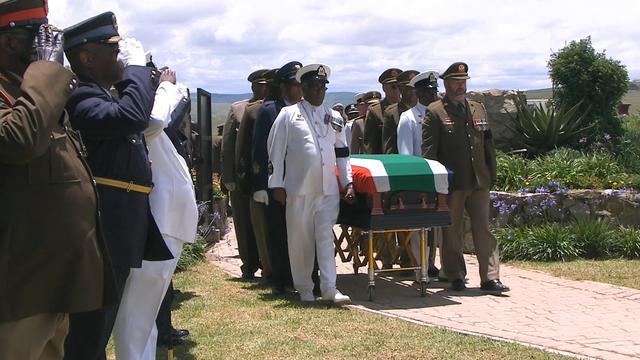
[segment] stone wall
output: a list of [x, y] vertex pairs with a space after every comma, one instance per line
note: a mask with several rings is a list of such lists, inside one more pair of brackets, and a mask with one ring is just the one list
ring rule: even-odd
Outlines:
[[[521, 193], [491, 192], [491, 222], [494, 227], [501, 227], [523, 223], [528, 224], [534, 224], [544, 222], [564, 222], [579, 218], [595, 217], [614, 224], [631, 227], [640, 227], [640, 195], [637, 191], [619, 190], [571, 190], [567, 192], [537, 194]], [[469, 253], [473, 252], [473, 244], [469, 219], [465, 216], [464, 236], [465, 252]]]
[[468, 99], [483, 103], [488, 113], [488, 121], [491, 127], [496, 147], [501, 150], [506, 151], [517, 149], [521, 147], [521, 136], [513, 131], [513, 120], [517, 115], [516, 100], [519, 98], [526, 103], [526, 99], [523, 92], [508, 90], [491, 89], [484, 91], [472, 91], [467, 94]]

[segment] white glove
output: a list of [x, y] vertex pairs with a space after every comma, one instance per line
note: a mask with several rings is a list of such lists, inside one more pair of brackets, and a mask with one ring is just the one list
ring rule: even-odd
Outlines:
[[253, 193], [253, 200], [257, 202], [263, 203], [268, 206], [269, 204], [269, 199], [268, 194], [266, 190], [261, 190]]
[[144, 50], [142, 45], [139, 41], [134, 38], [124, 38], [119, 41], [119, 46], [118, 61], [122, 66], [123, 68], [130, 65], [146, 66], [146, 59]]
[[179, 91], [183, 98], [188, 99], [189, 97], [188, 88], [185, 84], [179, 83], [177, 83], [178, 91]]
[[236, 187], [235, 183], [224, 183], [225, 188], [230, 191], [235, 191]]

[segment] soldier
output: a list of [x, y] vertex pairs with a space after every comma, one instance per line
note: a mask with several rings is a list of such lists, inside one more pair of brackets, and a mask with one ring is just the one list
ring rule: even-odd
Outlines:
[[359, 116], [353, 119], [353, 124], [351, 130], [350, 152], [353, 154], [365, 154], [364, 141], [364, 121], [368, 112], [369, 106], [379, 102], [381, 95], [378, 91], [371, 91], [370, 92], [357, 94], [354, 98], [359, 114]]
[[401, 114], [415, 106], [417, 101], [414, 88], [408, 85], [410, 80], [420, 73], [415, 70], [405, 70], [397, 78], [397, 83], [401, 93], [401, 101], [395, 104], [389, 105], [384, 111], [383, 117], [382, 142], [383, 140], [384, 150], [383, 148], [385, 154], [398, 154], [397, 141], [397, 132], [398, 122]]
[[214, 138], [213, 145], [213, 154], [212, 152], [213, 162], [212, 171], [219, 177], [221, 173], [221, 154], [222, 146], [223, 130], [224, 124], [217, 124], [217, 133]]
[[[70, 98], [66, 106], [73, 127], [81, 132], [87, 148], [87, 161], [98, 185], [98, 192], [106, 242], [113, 263], [119, 297], [123, 292], [131, 268], [140, 268], [143, 260], [168, 260], [173, 258], [163, 239], [150, 211], [149, 194], [152, 189], [151, 169], [143, 136], [140, 132], [147, 128], [157, 86], [158, 76], [156, 71], [145, 66], [146, 62], [142, 45], [134, 39], [120, 39], [114, 13], [106, 12], [65, 29], [64, 40], [65, 52], [73, 70], [80, 79], [79, 85]], [[117, 313], [120, 297], [116, 305], [97, 311], [74, 314], [70, 317], [70, 329], [65, 346], [65, 359], [92, 359], [105, 357], [105, 350]], [[119, 99], [114, 98], [108, 90], [113, 86], [119, 95]]]
[[[333, 227], [337, 219], [339, 209], [340, 185], [346, 187], [346, 201], [353, 201], [354, 197], [348, 149], [342, 128], [343, 122], [338, 113], [323, 105], [330, 70], [326, 65], [312, 64], [299, 69], [295, 77], [302, 85], [304, 101], [283, 108], [274, 123], [268, 139], [269, 157], [273, 166], [273, 172], [269, 179], [269, 187], [273, 189], [275, 200], [286, 205], [286, 211], [289, 255], [294, 285], [303, 302], [314, 302], [313, 283], [310, 275], [314, 263], [312, 255], [316, 254], [320, 272], [320, 286], [323, 299], [339, 304], [347, 303], [351, 300], [336, 289], [336, 270]], [[336, 178], [336, 165], [340, 176], [340, 184]]]
[[238, 130], [246, 108], [249, 104], [263, 99], [266, 94], [266, 81], [263, 76], [268, 70], [263, 69], [252, 72], [247, 79], [251, 84], [253, 94], [251, 99], [243, 100], [232, 104], [223, 128], [223, 134], [221, 158], [221, 181], [223, 185], [229, 192], [234, 226], [240, 257], [242, 261], [241, 270], [243, 279], [254, 279], [255, 273], [260, 266], [256, 243], [250, 219], [250, 199], [236, 190], [238, 180], [236, 166], [236, 142]]
[[298, 103], [302, 96], [301, 84], [295, 79], [295, 74], [303, 65], [297, 61], [291, 61], [277, 70], [272, 86], [277, 87], [275, 94], [271, 93], [268, 99], [259, 110], [253, 133], [252, 145], [253, 199], [256, 203], [261, 203], [265, 206], [255, 206], [257, 212], [264, 211], [267, 229], [267, 234], [266, 238], [272, 267], [272, 295], [281, 295], [285, 293], [286, 287], [293, 284], [291, 272], [287, 241], [287, 231], [284, 205], [273, 200], [273, 194], [268, 188], [268, 177], [270, 173], [270, 165], [268, 159], [267, 140], [274, 121], [283, 107]]
[[98, 223], [97, 195], [78, 134], [70, 129], [65, 103], [77, 86], [77, 77], [63, 67], [62, 33], [55, 34], [47, 22], [47, 6], [44, 0], [25, 0], [1, 3], [0, 8], [0, 177], [0, 278], [2, 282], [0, 294], [0, 359], [62, 359], [64, 339], [67, 335], [70, 313], [95, 310], [114, 303], [116, 296], [109, 259]]
[[[417, 102], [414, 107], [403, 112], [400, 116], [397, 127], [397, 146], [399, 154], [403, 154], [417, 156], [422, 156], [422, 125], [427, 106], [438, 99], [437, 86], [437, 81], [438, 73], [434, 72], [424, 72], [410, 79], [408, 87], [415, 89], [414, 93], [417, 98]], [[434, 233], [430, 230], [428, 240], [428, 245], [430, 250], [428, 261], [428, 275], [432, 278], [437, 278], [439, 274], [439, 270], [435, 265], [435, 248]], [[418, 254], [419, 248], [419, 234], [413, 233], [411, 243], [414, 254]]]
[[502, 293], [510, 290], [499, 281], [499, 258], [497, 241], [489, 229], [489, 190], [495, 181], [496, 171], [496, 160], [492, 134], [487, 122], [487, 114], [481, 103], [465, 100], [468, 65], [462, 62], [455, 62], [439, 77], [444, 80], [445, 90], [444, 98], [430, 104], [427, 108], [422, 131], [422, 149], [423, 157], [439, 161], [454, 173], [448, 202], [452, 223], [451, 227], [443, 229], [444, 237], [441, 249], [443, 269], [447, 277], [452, 283], [452, 290], [461, 291], [465, 289], [466, 268], [463, 255], [463, 213], [465, 209], [470, 217], [474, 244], [477, 256], [482, 290], [493, 293]]
[[[253, 145], [252, 141], [255, 123], [258, 116], [258, 113], [263, 104], [263, 100], [259, 100], [252, 103], [248, 104], [239, 126], [236, 143], [236, 149], [235, 153], [236, 159], [236, 192], [247, 198], [249, 202], [249, 208], [251, 220], [252, 230], [255, 236], [256, 246], [260, 263], [262, 267], [262, 271], [261, 276], [265, 279], [271, 278], [272, 271], [271, 266], [271, 262], [267, 245], [267, 229], [266, 220], [263, 208], [264, 204], [257, 202], [252, 198], [253, 192], [253, 176], [252, 161]], [[273, 69], [266, 72], [261, 76], [264, 78], [267, 89], [265, 97], [270, 97], [273, 81], [277, 69]]]
[[378, 80], [382, 85], [383, 92], [385, 93], [385, 98], [370, 108], [364, 122], [364, 136], [363, 136], [365, 151], [366, 154], [383, 154], [382, 130], [383, 124], [383, 114], [385, 110], [389, 105], [400, 102], [400, 91], [398, 85], [397, 78], [403, 70], [395, 68], [391, 68], [386, 70], [380, 75]]

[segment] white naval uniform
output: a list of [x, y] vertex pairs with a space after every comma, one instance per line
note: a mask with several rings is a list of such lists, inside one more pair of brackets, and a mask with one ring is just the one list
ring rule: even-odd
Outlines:
[[[422, 157], [422, 125], [427, 107], [419, 102], [415, 106], [401, 114], [398, 124], [397, 131], [397, 146], [399, 154], [412, 155]], [[420, 264], [420, 234], [414, 231], [411, 235], [411, 249], [416, 259]]]
[[185, 160], [180, 156], [164, 130], [168, 125], [173, 111], [180, 101], [185, 101], [177, 86], [167, 81], [161, 83], [156, 91], [154, 105], [151, 115], [149, 126], [144, 132], [152, 165], [152, 179], [155, 187], [149, 196], [150, 208], [153, 216], [168, 248], [172, 252], [174, 259], [163, 261], [143, 261], [141, 269], [131, 269], [123, 294], [113, 331], [117, 359], [131, 360], [146, 359], [155, 360], [157, 337], [156, 317], [182, 251], [183, 244], [195, 242], [198, 214], [192, 180]]
[[347, 145], [350, 149], [351, 147], [351, 138], [352, 134], [353, 120], [349, 121], [348, 121], [344, 127], [344, 132], [346, 140]]
[[[351, 167], [348, 157], [336, 158], [335, 149], [347, 147], [345, 133], [334, 130], [331, 125], [325, 122], [325, 115], [340, 117], [339, 113], [323, 105], [315, 107], [305, 100], [294, 105], [284, 107], [276, 119], [268, 137], [268, 151], [273, 170], [269, 178], [269, 188], [284, 188], [287, 194], [286, 210], [288, 249], [294, 286], [303, 298], [311, 296], [314, 284], [311, 275], [314, 265], [314, 254], [316, 254], [320, 271], [320, 285], [323, 298], [330, 298], [336, 294], [336, 265], [335, 260], [333, 227], [337, 219], [339, 208], [340, 186], [344, 186], [352, 182]], [[339, 172], [340, 185], [335, 174], [336, 164]]]

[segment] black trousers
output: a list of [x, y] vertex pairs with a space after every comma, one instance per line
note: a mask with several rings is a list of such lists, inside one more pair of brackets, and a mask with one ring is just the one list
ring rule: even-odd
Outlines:
[[272, 266], [272, 283], [274, 287], [279, 287], [292, 286], [293, 282], [292, 278], [288, 251], [286, 219], [285, 206], [273, 198], [273, 193], [269, 189], [269, 204], [266, 213], [266, 218], [268, 226], [268, 251]]
[[64, 360], [106, 360], [106, 349], [115, 321], [120, 302], [126, 282], [130, 272], [130, 268], [114, 267], [113, 269], [118, 297], [117, 301], [114, 305], [93, 311], [69, 314], [69, 332], [66, 338], [64, 349], [65, 353]]
[[171, 306], [174, 297], [173, 292], [173, 282], [171, 281], [168, 288], [164, 298], [161, 304], [156, 320], [156, 324], [158, 331], [158, 340], [162, 339], [170, 341], [171, 331], [172, 327], [171, 312]]

